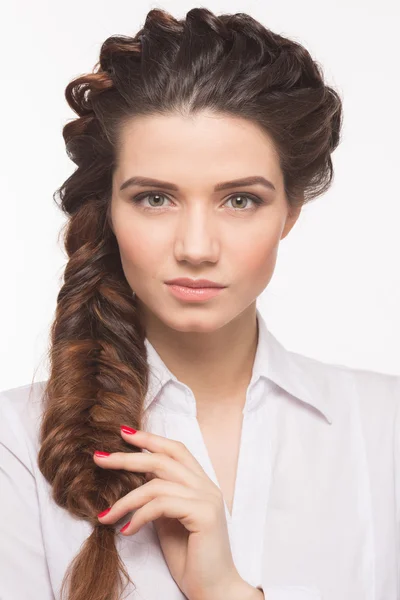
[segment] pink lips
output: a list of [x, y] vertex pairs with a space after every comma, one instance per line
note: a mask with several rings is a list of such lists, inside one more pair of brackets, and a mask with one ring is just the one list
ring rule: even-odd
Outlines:
[[188, 287], [172, 284], [167, 284], [169, 291], [177, 298], [186, 302], [190, 302], [194, 303], [203, 302], [212, 298], [218, 295], [222, 292], [224, 288], [216, 287], [208, 287], [198, 288]]
[[169, 285], [176, 285], [185, 287], [196, 288], [223, 288], [227, 286], [205, 279], [197, 279], [197, 280], [189, 278], [178, 278], [170, 280], [164, 282]]

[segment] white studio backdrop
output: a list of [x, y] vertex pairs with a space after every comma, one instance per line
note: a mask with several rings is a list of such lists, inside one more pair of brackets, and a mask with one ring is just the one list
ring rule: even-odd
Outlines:
[[66, 103], [63, 90], [74, 76], [93, 70], [103, 41], [112, 34], [135, 35], [150, 8], [164, 8], [180, 19], [193, 7], [205, 6], [217, 14], [246, 12], [276, 32], [302, 43], [322, 66], [327, 84], [335, 87], [343, 100], [344, 119], [341, 143], [332, 156], [335, 175], [331, 190], [304, 208], [294, 228], [281, 243], [275, 273], [257, 303], [272, 333], [289, 349], [330, 363], [400, 375], [400, 196], [398, 178], [400, 158], [399, 95], [400, 90], [399, 47], [400, 4], [398, 0], [322, 2], [318, 0], [244, 1], [197, 2], [166, 0], [158, 3], [96, 0], [57, 2], [46, 0], [14, 0], [2, 6], [0, 18], [2, 52], [0, 108], [1, 112], [1, 234], [0, 238], [1, 288], [0, 391], [48, 378], [49, 333], [66, 259], [58, 234], [65, 220], [51, 196], [76, 167], [66, 156], [61, 130], [66, 121], [75, 116]]

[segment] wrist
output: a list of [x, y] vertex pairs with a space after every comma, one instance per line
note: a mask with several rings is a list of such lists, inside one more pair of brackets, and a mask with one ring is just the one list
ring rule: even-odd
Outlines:
[[229, 600], [265, 600], [265, 596], [262, 590], [258, 589], [247, 582], [243, 579], [241, 579], [233, 584], [227, 594], [225, 589], [225, 594], [224, 598], [229, 598]]

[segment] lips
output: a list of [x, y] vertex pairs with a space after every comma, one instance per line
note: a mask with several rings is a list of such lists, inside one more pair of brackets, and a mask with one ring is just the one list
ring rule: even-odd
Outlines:
[[227, 286], [205, 279], [200, 279], [196, 280], [188, 278], [176, 278], [178, 279], [169, 280], [164, 283], [171, 285], [179, 285], [184, 287], [197, 288], [223, 288]]

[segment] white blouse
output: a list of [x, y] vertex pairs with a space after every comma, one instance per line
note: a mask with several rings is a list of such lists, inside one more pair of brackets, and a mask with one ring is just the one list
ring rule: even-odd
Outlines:
[[[259, 337], [253, 370], [246, 397], [232, 515], [225, 506], [233, 557], [240, 576], [252, 585], [263, 589], [266, 600], [400, 600], [400, 377], [326, 363], [286, 350], [267, 328], [258, 309]], [[0, 600], [58, 600], [61, 581], [68, 566], [91, 531], [91, 525], [71, 515], [51, 499], [51, 488], [37, 467], [38, 435], [44, 381], [3, 391], [0, 398]], [[214, 482], [218, 483], [196, 416], [196, 402], [192, 391], [169, 371], [151, 344], [146, 338], [150, 376], [143, 429], [183, 442]], [[186, 599], [169, 572], [152, 521], [130, 537], [116, 536], [118, 550], [135, 587], [126, 588], [127, 600], [159, 600], [161, 591], [163, 600], [181, 600]]]

